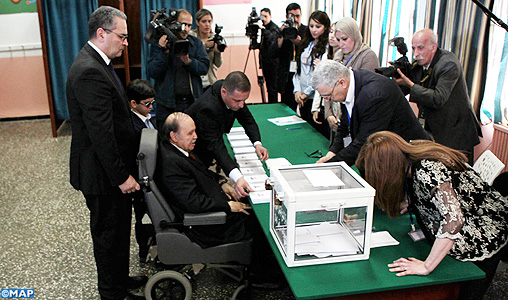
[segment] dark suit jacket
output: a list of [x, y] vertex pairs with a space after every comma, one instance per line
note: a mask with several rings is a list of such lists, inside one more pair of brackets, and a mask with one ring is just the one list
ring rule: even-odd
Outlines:
[[[141, 136], [141, 132], [143, 128], [147, 128], [146, 124], [133, 112], [131, 110], [131, 116], [133, 124], [134, 129], [136, 134], [136, 142], [138, 146], [137, 150], [138, 148], [139, 150], [139, 144]], [[153, 128], [157, 129], [155, 118], [151, 117], [153, 118], [150, 118], [150, 123], [155, 127]]]
[[[394, 81], [371, 71], [370, 70], [353, 70], [355, 82], [355, 97], [353, 109], [350, 119], [351, 125], [344, 130], [344, 127], [339, 129], [330, 150], [337, 154], [329, 161], [344, 161], [350, 165], [354, 164], [360, 150], [369, 135], [376, 132], [387, 130], [398, 134], [407, 141], [415, 139], [430, 139], [430, 137], [419, 123], [410, 106], [403, 94]], [[349, 132], [353, 141], [347, 147], [343, 148], [343, 137]], [[348, 122], [347, 115], [347, 110], [345, 110], [340, 123], [347, 126]]]
[[211, 165], [212, 160], [216, 159], [218, 163], [223, 169], [226, 175], [238, 166], [229, 155], [224, 143], [223, 136], [224, 133], [229, 133], [236, 118], [243, 127], [251, 142], [261, 141], [259, 129], [246, 104], [242, 109], [235, 112], [227, 108], [221, 96], [221, 88], [224, 80], [219, 80], [210, 87], [201, 98], [185, 111], [193, 118], [196, 125], [196, 131], [198, 138], [196, 144], [195, 151], [206, 166]]
[[68, 72], [66, 93], [72, 128], [72, 136], [70, 158], [70, 181], [73, 187], [81, 191], [86, 195], [96, 195], [107, 194], [117, 190], [119, 185], [125, 182], [130, 174], [134, 174], [136, 167], [135, 159], [136, 155], [135, 134], [132, 122], [127, 98], [123, 87], [118, 86], [113, 74], [100, 56], [90, 45], [86, 44], [80, 52]]
[[159, 161], [156, 172], [155, 180], [161, 192], [174, 209], [177, 216], [182, 219], [184, 213], [198, 213], [222, 211], [228, 213], [226, 224], [221, 225], [199, 226], [194, 226], [185, 232], [192, 240], [204, 247], [208, 247], [220, 244], [239, 241], [247, 237], [248, 235], [243, 222], [246, 215], [239, 213], [232, 213], [228, 203], [229, 199], [223, 191], [218, 182], [221, 176], [207, 169], [199, 160], [197, 161], [187, 157], [168, 141], [162, 141], [159, 156]]
[[464, 79], [462, 66], [454, 54], [446, 50], [438, 49], [429, 67], [430, 73], [430, 77], [422, 83], [419, 82], [425, 77], [423, 67], [418, 65], [414, 66], [412, 72], [412, 81], [416, 84], [411, 88], [410, 95], [410, 101], [416, 103], [425, 121], [425, 127], [433, 136], [436, 142], [455, 149], [460, 150], [471, 151], [475, 145], [479, 144], [479, 134], [481, 137], [481, 129], [472, 108], [469, 98], [465, 79]]

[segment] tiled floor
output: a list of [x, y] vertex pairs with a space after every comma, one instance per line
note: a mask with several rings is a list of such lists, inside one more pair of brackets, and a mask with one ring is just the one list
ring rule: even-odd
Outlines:
[[[82, 299], [99, 299], [96, 287], [96, 272], [89, 229], [88, 211], [81, 193], [76, 191], [70, 186], [68, 178], [68, 165], [70, 141], [70, 133], [63, 130], [58, 138], [51, 138], [50, 120], [46, 119], [38, 120], [0, 122], [0, 288], [35, 288], [35, 299], [61, 300]], [[193, 285], [195, 291], [193, 299], [228, 299], [236, 287], [236, 283], [215, 270], [205, 269], [197, 278]], [[485, 299], [508, 299], [508, 269], [498, 273]], [[154, 267], [136, 262], [137, 246], [132, 234], [131, 245], [131, 274], [141, 274], [152, 275], [155, 271]], [[253, 299], [294, 299], [288, 288], [273, 292], [259, 291], [254, 292]]]

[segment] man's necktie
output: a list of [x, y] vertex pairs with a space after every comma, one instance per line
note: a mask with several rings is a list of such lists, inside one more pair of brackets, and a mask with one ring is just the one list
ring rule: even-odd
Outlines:
[[194, 160], [197, 161], [197, 159], [195, 155], [191, 152], [189, 152], [189, 157]]
[[145, 122], [146, 127], [150, 129], [155, 129], [153, 125], [150, 121], [150, 119], [146, 119]]
[[110, 63], [109, 65], [108, 63], [108, 67], [112, 73], [112, 74], [116, 81], [119, 88], [123, 88], [123, 85], [122, 85], [120, 80], [115, 71], [113, 66], [111, 62]]

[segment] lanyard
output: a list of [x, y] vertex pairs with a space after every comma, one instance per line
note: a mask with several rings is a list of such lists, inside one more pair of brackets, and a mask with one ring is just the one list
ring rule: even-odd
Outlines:
[[404, 188], [403, 193], [406, 197], [408, 201], [408, 213], [409, 213], [411, 229], [413, 232], [416, 231], [414, 223], [414, 220], [412, 212], [412, 208], [411, 199], [408, 190], [408, 180], [407, 180], [411, 166], [411, 162], [409, 162], [407, 169], [405, 173], [404, 182]]
[[350, 61], [354, 56], [353, 54], [347, 61], [345, 65], [343, 66], [347, 66]]

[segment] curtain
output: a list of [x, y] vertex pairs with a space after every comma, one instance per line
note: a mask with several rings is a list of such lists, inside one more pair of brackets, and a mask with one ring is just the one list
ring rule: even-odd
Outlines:
[[67, 1], [63, 0], [53, 1], [45, 0], [41, 2], [44, 30], [46, 39], [51, 85], [55, 115], [57, 120], [68, 120], [69, 116], [65, 92], [67, 74], [68, 70], [79, 52], [88, 39], [88, 19], [93, 12], [98, 6], [97, 0], [83, 0]]
[[[488, 41], [489, 55], [487, 65], [487, 72], [485, 89], [481, 112], [481, 119], [483, 123], [487, 123], [492, 122], [507, 125], [508, 121], [508, 78], [507, 74], [508, 56], [508, 32], [490, 22], [489, 25], [489, 37]], [[508, 1], [494, 1], [493, 5], [487, 6], [495, 15], [506, 23], [508, 22]]]
[[[149, 53], [150, 45], [144, 40], [144, 36], [150, 19], [150, 11], [157, 9], [166, 8], [168, 11], [170, 8], [179, 9], [183, 8], [187, 10], [194, 16], [198, 9], [198, 1], [172, 0], [140, 0], [140, 9], [141, 15], [140, 15], [142, 43], [141, 52], [141, 74], [142, 78], [147, 79], [147, 65]], [[193, 22], [195, 23], [194, 17]]]

